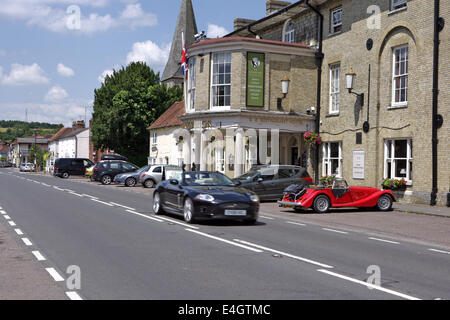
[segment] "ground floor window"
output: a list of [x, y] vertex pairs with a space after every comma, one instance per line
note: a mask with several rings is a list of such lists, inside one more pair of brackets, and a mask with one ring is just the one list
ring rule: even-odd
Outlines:
[[412, 181], [413, 177], [412, 168], [412, 139], [389, 139], [385, 141], [385, 146], [384, 177], [386, 179], [404, 179], [408, 181]]
[[322, 175], [325, 176], [329, 176], [334, 175], [338, 177], [342, 177], [342, 142], [329, 142], [323, 144], [323, 148]]

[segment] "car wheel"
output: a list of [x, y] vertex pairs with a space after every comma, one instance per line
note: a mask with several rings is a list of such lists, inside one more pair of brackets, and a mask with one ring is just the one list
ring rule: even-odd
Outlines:
[[185, 223], [186, 222], [191, 224], [195, 222], [194, 215], [194, 206], [192, 201], [190, 198], [186, 198], [184, 205], [184, 211], [183, 209]]
[[89, 178], [91, 182], [94, 182], [95, 181], [93, 176], [91, 175]]
[[153, 210], [156, 215], [160, 215], [164, 212], [161, 206], [161, 201], [160, 194], [157, 192], [155, 192], [153, 199]]
[[314, 200], [314, 204], [313, 206], [315, 211], [319, 213], [327, 213], [330, 207], [330, 201], [328, 197], [324, 195], [320, 195]]
[[101, 183], [105, 185], [110, 185], [112, 181], [112, 178], [108, 175], [104, 175], [101, 180]]
[[151, 179], [149, 179], [144, 182], [144, 187], [147, 188], [154, 188], [155, 184], [155, 182]]
[[136, 184], [136, 180], [133, 178], [129, 178], [125, 181], [125, 185], [129, 187], [134, 187]]
[[378, 200], [377, 204], [377, 208], [381, 211], [390, 211], [392, 208], [393, 203], [392, 198], [388, 195], [382, 195]]
[[67, 179], [69, 178], [69, 173], [68, 172], [64, 172], [62, 175], [62, 178]]

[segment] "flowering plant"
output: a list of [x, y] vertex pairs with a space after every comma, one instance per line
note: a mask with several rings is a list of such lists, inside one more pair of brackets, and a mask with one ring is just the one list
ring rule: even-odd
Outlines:
[[406, 180], [402, 178], [401, 180], [397, 179], [385, 179], [382, 184], [382, 186], [386, 189], [402, 189], [406, 187], [407, 182]]
[[320, 145], [322, 142], [322, 140], [320, 136], [316, 133], [309, 131], [304, 134], [304, 141], [307, 143], [311, 144], [315, 144]]
[[332, 186], [334, 181], [336, 180], [336, 176], [330, 175], [332, 176], [325, 176], [320, 178], [319, 181], [320, 181], [322, 185], [323, 184], [327, 185]]
[[177, 145], [181, 143], [183, 143], [184, 139], [183, 136], [179, 136], [177, 140]]

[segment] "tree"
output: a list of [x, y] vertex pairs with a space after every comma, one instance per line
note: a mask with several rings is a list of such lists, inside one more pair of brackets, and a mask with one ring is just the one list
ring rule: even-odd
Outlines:
[[35, 159], [37, 164], [36, 168], [36, 172], [39, 169], [44, 167], [44, 153], [42, 149], [37, 145], [33, 145], [31, 148], [30, 155], [29, 153], [30, 158], [30, 162], [34, 163]]
[[96, 149], [110, 149], [126, 157], [137, 165], [143, 165], [147, 163], [149, 140], [149, 134], [147, 128], [169, 107], [175, 102], [182, 100], [182, 89], [178, 87], [169, 88], [165, 85], [160, 84], [160, 76], [148, 67], [144, 62], [133, 62], [125, 68], [113, 72], [112, 76], [107, 76], [100, 89], [95, 89], [94, 109], [92, 131], [93, 144]]

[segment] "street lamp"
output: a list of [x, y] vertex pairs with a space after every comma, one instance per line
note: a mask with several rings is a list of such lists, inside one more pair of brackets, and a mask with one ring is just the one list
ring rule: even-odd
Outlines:
[[356, 77], [356, 73], [354, 72], [352, 68], [351, 67], [350, 72], [349, 71], [346, 75], [346, 88], [348, 89], [349, 93], [356, 95], [361, 102], [361, 106], [365, 105], [364, 104], [364, 93], [359, 94], [352, 91], [354, 87], [354, 82]]
[[290, 81], [288, 77], [287, 76], [283, 76], [285, 77], [281, 80], [282, 88], [283, 97], [285, 98], [288, 93], [289, 89]]

